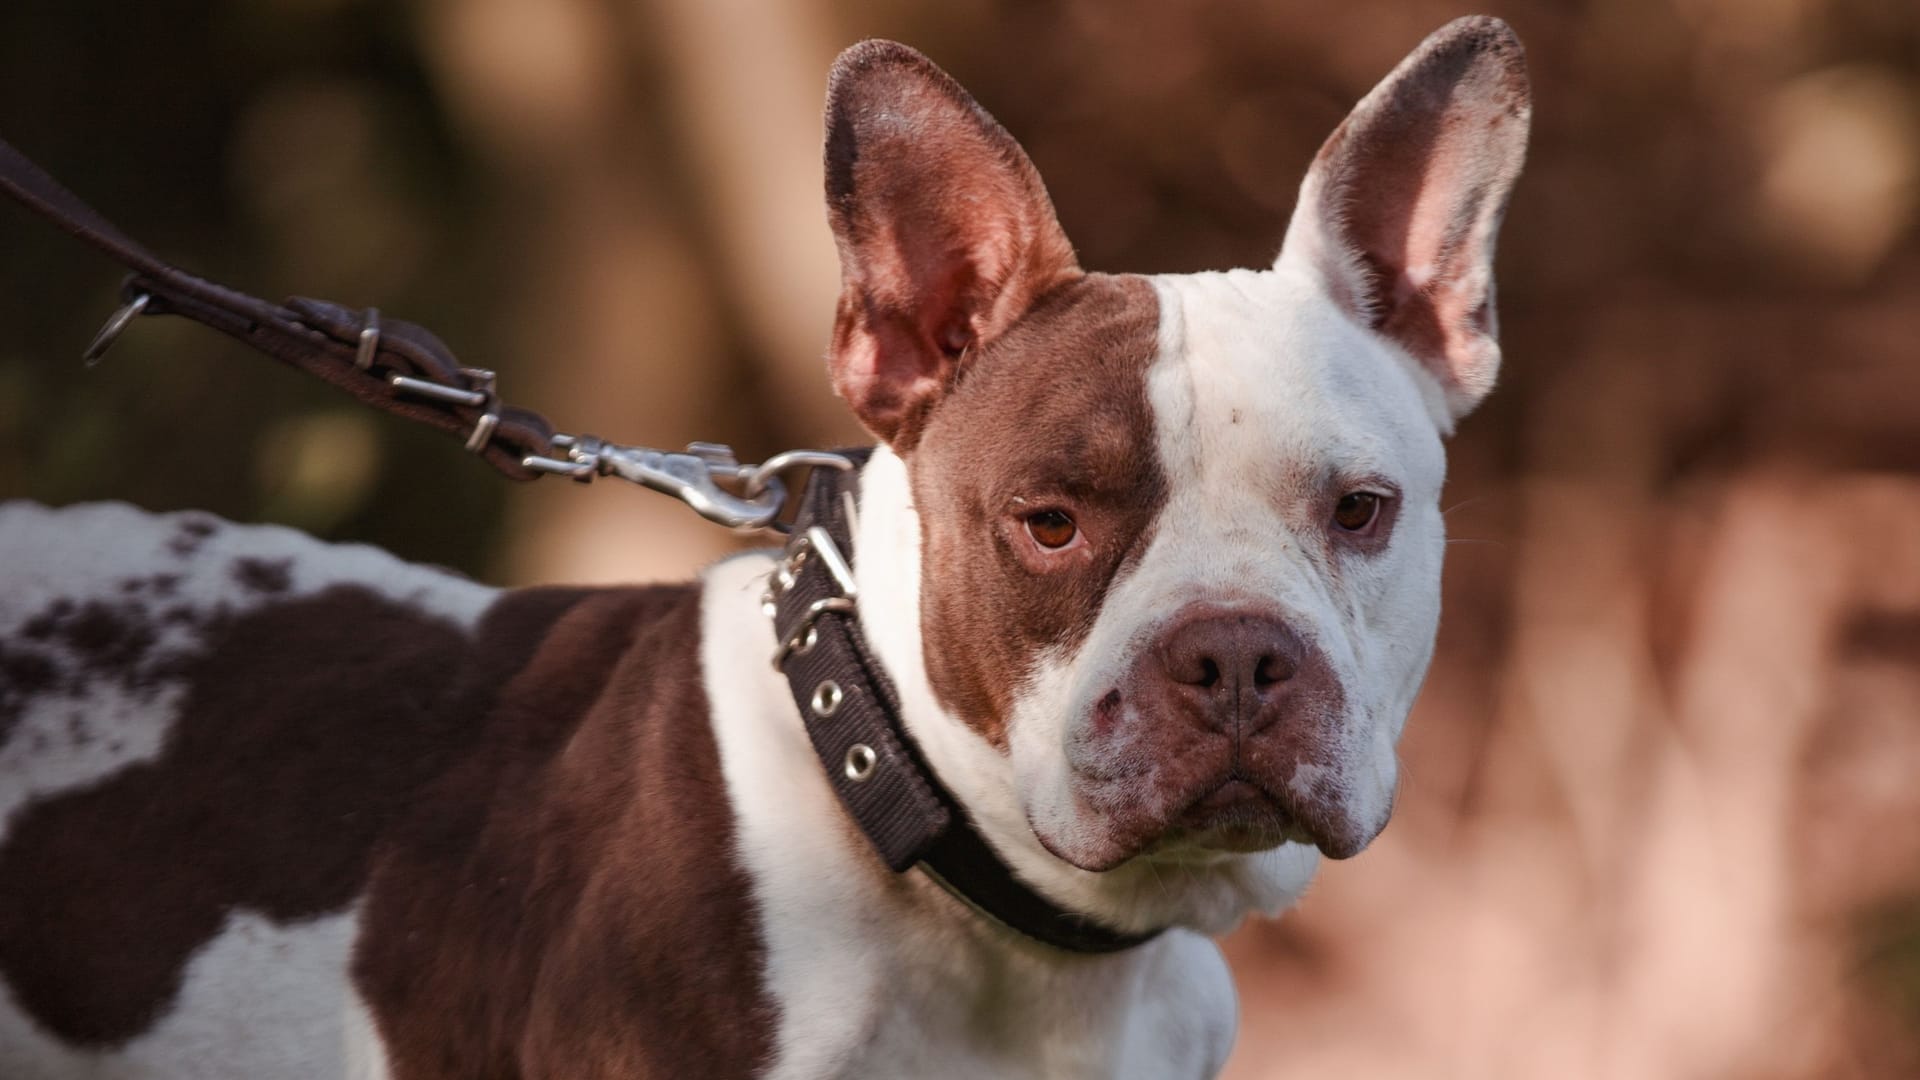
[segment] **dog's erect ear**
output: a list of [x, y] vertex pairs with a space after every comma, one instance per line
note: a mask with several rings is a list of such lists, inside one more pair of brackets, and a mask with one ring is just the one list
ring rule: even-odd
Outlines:
[[835, 388], [872, 432], [903, 451], [915, 443], [928, 413], [951, 382], [966, 351], [1004, 331], [1043, 292], [1080, 272], [1037, 172], [1018, 143], [953, 80], [919, 53], [890, 41], [867, 41], [844, 52], [834, 66], [827, 100], [826, 195], [844, 277], [829, 361]]
[[1304, 182], [1279, 262], [1301, 261], [1320, 272], [1335, 299], [1362, 322], [1398, 343], [1439, 380], [1455, 420], [1472, 408], [1492, 387], [1500, 363], [1492, 267], [1496, 236], [1525, 154], [1531, 107], [1523, 47], [1505, 22], [1485, 16], [1458, 19], [1433, 34], [1362, 100], [1324, 144]]

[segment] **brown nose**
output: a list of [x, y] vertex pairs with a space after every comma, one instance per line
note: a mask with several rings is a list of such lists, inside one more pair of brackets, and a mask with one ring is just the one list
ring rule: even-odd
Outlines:
[[1210, 726], [1247, 736], [1267, 727], [1280, 713], [1278, 705], [1304, 661], [1304, 644], [1286, 625], [1270, 617], [1247, 614], [1203, 616], [1180, 624], [1165, 638], [1161, 653], [1166, 679], [1175, 684], [1179, 692], [1201, 706], [1197, 711]]

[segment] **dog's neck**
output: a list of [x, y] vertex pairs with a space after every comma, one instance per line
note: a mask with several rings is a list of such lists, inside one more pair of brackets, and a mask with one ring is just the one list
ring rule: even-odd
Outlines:
[[[1005, 754], [939, 701], [927, 678], [921, 627], [921, 532], [905, 461], [881, 446], [862, 471], [854, 559], [862, 625], [868, 639], [899, 692], [904, 723], [934, 771], [970, 815], [989, 843], [1023, 880], [1062, 908], [1090, 915], [1111, 928], [1133, 932], [1180, 925], [1210, 933], [1224, 932], [1252, 911], [1276, 912], [1295, 901], [1314, 870], [1318, 858], [1311, 848], [1293, 844], [1255, 855], [1212, 855], [1205, 858], [1142, 857], [1106, 873], [1091, 873], [1074, 867], [1046, 851], [1029, 826], [1011, 764]], [[1167, 888], [1169, 875], [1180, 887]]]

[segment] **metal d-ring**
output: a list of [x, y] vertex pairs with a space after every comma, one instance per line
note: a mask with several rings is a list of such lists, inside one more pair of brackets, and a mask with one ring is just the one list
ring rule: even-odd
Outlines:
[[789, 469], [800, 467], [825, 467], [844, 471], [853, 467], [853, 461], [843, 454], [813, 450], [790, 450], [775, 455], [757, 466], [745, 469], [740, 491], [750, 499], [766, 489], [779, 474]]
[[88, 368], [96, 365], [134, 318], [142, 314], [150, 302], [150, 294], [139, 292], [112, 314], [83, 353], [83, 361]]

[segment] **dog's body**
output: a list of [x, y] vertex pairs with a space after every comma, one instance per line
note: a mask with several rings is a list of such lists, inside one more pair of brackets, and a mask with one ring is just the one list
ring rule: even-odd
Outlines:
[[1208, 934], [1297, 899], [1322, 853], [1353, 855], [1386, 823], [1395, 775], [1393, 747], [1426, 667], [1437, 620], [1443, 435], [1492, 383], [1492, 239], [1525, 142], [1526, 100], [1517, 42], [1492, 20], [1463, 20], [1432, 38], [1355, 111], [1318, 160], [1274, 270], [1146, 279], [1080, 272], [1019, 148], [932, 65], [896, 45], [862, 45], [840, 62], [829, 104], [828, 199], [848, 276], [831, 362], [838, 390], [885, 443], [862, 472], [855, 553], [860, 622], [899, 694], [906, 729], [996, 853], [1051, 902], [1120, 931], [1169, 930], [1115, 955], [1071, 954], [986, 921], [922, 873], [888, 873], [834, 799], [781, 674], [760, 597], [772, 558], [742, 555], [677, 588], [498, 592], [362, 548], [327, 546], [286, 531], [113, 507], [0, 509], [0, 1040], [0, 1076], [1211, 1077], [1224, 1062], [1235, 1024], [1232, 982]]
[[0, 852], [0, 970], [11, 992], [0, 1012], [0, 1076], [369, 1077], [526, 1075], [764, 1076], [1199, 1075], [1220, 1062], [1232, 1031], [1232, 990], [1215, 948], [1195, 934], [1173, 932], [1129, 954], [1060, 960], [1046, 946], [1007, 942], [920, 875], [893, 876], [875, 862], [829, 792], [779, 673], [759, 599], [768, 557], [729, 559], [691, 587], [497, 592], [363, 548], [324, 545], [283, 529], [227, 526], [201, 515], [149, 516], [116, 504], [51, 511], [12, 503], [0, 515], [0, 548], [47, 553], [35, 578], [8, 582], [0, 622], [15, 696], [5, 699], [8, 836]]

